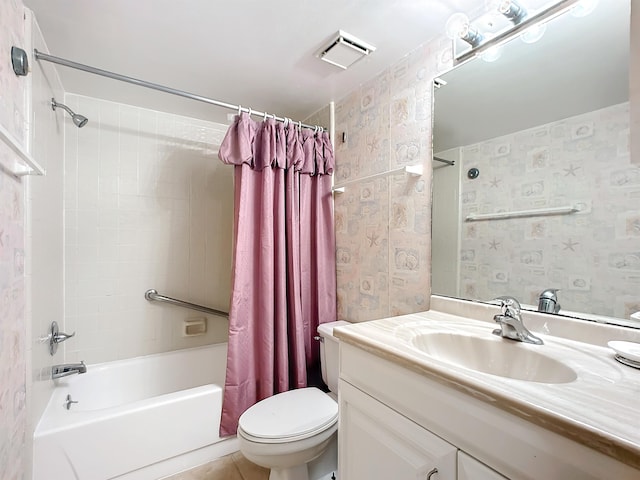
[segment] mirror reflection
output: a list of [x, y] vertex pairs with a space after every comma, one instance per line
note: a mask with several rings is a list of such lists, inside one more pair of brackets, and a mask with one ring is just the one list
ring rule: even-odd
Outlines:
[[[503, 47], [500, 57], [492, 63], [476, 58], [439, 77], [447, 84], [435, 89], [434, 134], [434, 157], [455, 163], [434, 161], [433, 220], [433, 293], [467, 299], [487, 301], [501, 295], [512, 295], [535, 310], [543, 306], [560, 314], [607, 321], [640, 328], [640, 320], [630, 318], [640, 307], [640, 163], [629, 156], [629, 0], [602, 1], [590, 15], [580, 18], [567, 13], [549, 22], [541, 39], [531, 45], [516, 38]], [[555, 299], [549, 292], [557, 288]]]

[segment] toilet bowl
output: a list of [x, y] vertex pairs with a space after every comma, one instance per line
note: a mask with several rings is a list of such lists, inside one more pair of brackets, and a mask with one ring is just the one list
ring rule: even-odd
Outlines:
[[[280, 393], [256, 403], [240, 416], [237, 434], [240, 450], [246, 458], [256, 464], [271, 469], [269, 480], [310, 480], [308, 464], [322, 455], [336, 438], [338, 422], [338, 405], [335, 399], [335, 393], [325, 393], [313, 386]], [[337, 393], [338, 363], [338, 343], [333, 334], [333, 328], [350, 323], [339, 321], [322, 324], [318, 329], [321, 342], [321, 362], [323, 379], [332, 391]]]
[[321, 455], [337, 431], [338, 405], [331, 397], [314, 387], [309, 387], [281, 393], [263, 400], [246, 411], [240, 418], [238, 432], [240, 449], [244, 456], [254, 463], [271, 469], [270, 480], [308, 480], [307, 464]]

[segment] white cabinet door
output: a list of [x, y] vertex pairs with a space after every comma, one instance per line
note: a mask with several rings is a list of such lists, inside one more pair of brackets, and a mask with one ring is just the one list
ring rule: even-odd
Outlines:
[[461, 451], [458, 451], [458, 480], [507, 480], [506, 478], [489, 467]]
[[456, 480], [456, 447], [450, 444], [344, 381], [341, 379], [339, 388], [340, 410], [339, 439], [339, 478], [353, 480]]

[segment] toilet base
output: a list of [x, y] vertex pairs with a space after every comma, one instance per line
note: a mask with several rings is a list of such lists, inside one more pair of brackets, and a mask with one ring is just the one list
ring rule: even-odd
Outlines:
[[296, 466], [287, 468], [272, 468], [270, 473], [269, 480], [309, 480], [308, 469], [306, 464]]

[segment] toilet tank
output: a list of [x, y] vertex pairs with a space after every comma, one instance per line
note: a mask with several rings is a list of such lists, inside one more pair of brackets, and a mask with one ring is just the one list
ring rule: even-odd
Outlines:
[[321, 338], [320, 351], [322, 378], [332, 392], [337, 393], [338, 389], [339, 365], [339, 342], [337, 338], [333, 336], [333, 329], [336, 327], [349, 325], [352, 323], [345, 321], [337, 321], [321, 324], [318, 328], [318, 333]]

